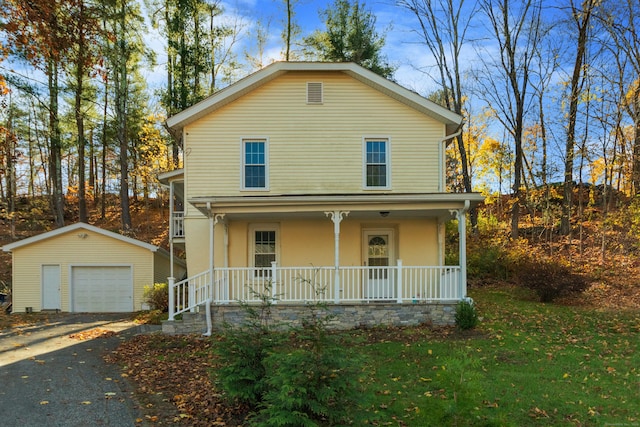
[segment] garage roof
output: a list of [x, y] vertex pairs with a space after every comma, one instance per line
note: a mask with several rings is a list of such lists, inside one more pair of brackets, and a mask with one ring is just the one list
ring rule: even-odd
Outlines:
[[90, 231], [99, 234], [137, 246], [147, 249], [154, 252], [158, 250], [158, 246], [152, 245], [142, 241], [125, 236], [88, 224], [79, 222], [74, 224], [63, 227], [12, 243], [3, 246], [2, 251], [9, 252], [17, 248], [18, 248], [36, 243], [74, 231]]

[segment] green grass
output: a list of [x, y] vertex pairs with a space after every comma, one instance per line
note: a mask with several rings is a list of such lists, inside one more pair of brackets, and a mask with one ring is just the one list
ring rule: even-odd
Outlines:
[[[363, 390], [359, 407], [353, 414], [354, 425], [460, 426], [481, 425], [514, 426], [567, 425], [578, 426], [640, 425], [640, 312], [615, 312], [538, 303], [519, 289], [485, 288], [470, 292], [477, 304], [480, 316], [484, 318], [473, 334], [434, 334], [421, 329], [399, 330], [404, 339], [391, 339], [360, 345], [368, 360], [363, 369]], [[373, 336], [375, 332], [358, 332]]]

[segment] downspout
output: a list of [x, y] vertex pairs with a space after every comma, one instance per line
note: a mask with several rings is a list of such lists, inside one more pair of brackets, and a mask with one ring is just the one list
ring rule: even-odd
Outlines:
[[214, 270], [213, 272], [214, 264], [214, 217], [211, 211], [211, 202], [206, 202], [209, 221], [209, 249], [210, 253], [209, 266], [209, 277], [210, 283], [207, 290], [207, 296], [205, 304], [205, 310], [207, 330], [203, 335], [206, 336], [211, 336], [212, 330], [211, 305], [213, 294], [213, 290]]
[[445, 155], [446, 151], [444, 143], [449, 140], [454, 138], [460, 135], [462, 132], [463, 121], [458, 127], [457, 131], [440, 139], [440, 142], [438, 146], [439, 152], [439, 172], [438, 192], [445, 192], [445, 180], [446, 168]]

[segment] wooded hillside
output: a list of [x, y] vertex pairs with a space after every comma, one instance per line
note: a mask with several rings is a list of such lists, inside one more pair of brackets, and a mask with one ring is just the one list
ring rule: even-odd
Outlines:
[[[567, 236], [560, 233], [560, 201], [551, 202], [553, 206], [541, 211], [534, 205], [521, 212], [522, 223], [517, 240], [511, 238], [510, 219], [512, 198], [489, 199], [478, 211], [478, 228], [470, 231], [468, 239], [468, 271], [470, 287], [506, 282], [530, 287], [534, 290], [551, 291], [554, 300], [570, 304], [585, 304], [603, 308], [640, 308], [640, 199], [617, 198], [606, 212], [598, 205], [597, 188], [584, 188], [582, 197], [576, 189], [575, 197], [589, 200], [581, 210], [576, 209], [573, 214], [571, 231]], [[56, 224], [47, 210], [48, 198], [20, 198], [15, 214], [10, 217], [2, 213], [0, 217], [0, 246], [54, 229]], [[164, 248], [168, 247], [168, 210], [164, 199], [150, 199], [146, 201], [131, 200], [133, 226], [128, 235]], [[118, 195], [108, 195], [104, 218], [100, 204], [90, 204], [89, 223], [117, 233], [121, 222]], [[447, 232], [447, 263], [457, 265], [457, 229], [453, 221]], [[11, 254], [0, 251], [0, 286], [7, 289], [11, 282]], [[77, 210], [70, 209], [65, 216], [66, 225], [79, 220]], [[584, 292], [564, 294], [563, 288], [572, 289], [585, 280]], [[74, 200], [67, 200], [69, 206], [75, 206]]]

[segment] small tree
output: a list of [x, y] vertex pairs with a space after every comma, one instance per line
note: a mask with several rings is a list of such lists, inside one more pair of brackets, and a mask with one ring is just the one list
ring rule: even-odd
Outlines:
[[388, 64], [381, 51], [385, 43], [384, 36], [380, 36], [375, 29], [376, 18], [371, 11], [366, 9], [364, 4], [358, 1], [352, 2], [348, 0], [335, 0], [334, 5], [323, 12], [326, 27], [326, 31], [317, 31], [304, 40], [309, 49], [307, 53], [312, 57], [316, 57], [322, 61], [335, 62], [354, 62], [386, 78], [391, 78], [395, 68]]
[[[329, 326], [336, 316], [328, 312], [328, 308], [323, 298], [317, 298], [316, 302], [307, 305], [308, 311], [302, 322], [302, 328], [296, 329], [291, 345], [271, 353], [264, 361], [267, 389], [260, 412], [252, 421], [256, 426], [306, 426], [329, 425], [340, 425], [348, 421], [349, 410], [355, 405], [361, 361], [341, 336], [330, 333]], [[312, 287], [317, 297], [324, 295], [326, 287], [305, 279], [308, 285]]]
[[267, 283], [263, 292], [251, 290], [252, 294], [260, 299], [260, 303], [257, 307], [246, 302], [240, 302], [245, 315], [244, 321], [238, 328], [225, 323], [225, 332], [220, 342], [214, 347], [214, 351], [220, 360], [220, 367], [216, 371], [217, 380], [229, 399], [239, 401], [255, 408], [261, 402], [268, 386], [264, 361], [274, 350], [282, 340], [281, 334], [277, 333], [276, 328], [271, 319], [271, 307], [273, 300], [271, 293], [271, 284]]

